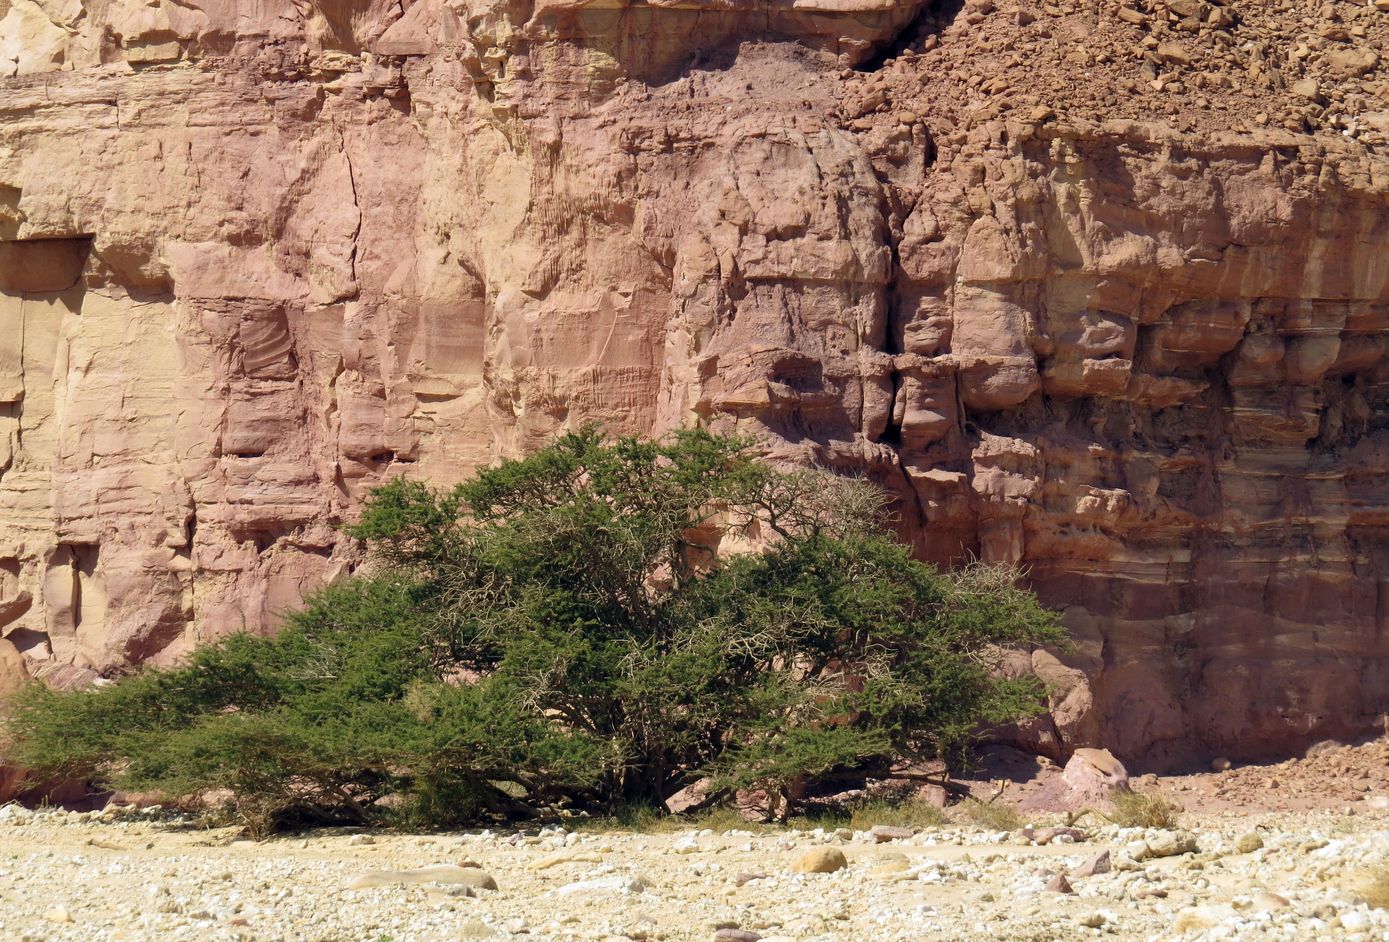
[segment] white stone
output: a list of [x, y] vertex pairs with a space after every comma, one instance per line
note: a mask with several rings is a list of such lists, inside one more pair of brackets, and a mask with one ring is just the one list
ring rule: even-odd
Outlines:
[[613, 875], [595, 879], [580, 881], [564, 885], [555, 891], [558, 895], [566, 896], [581, 895], [587, 896], [611, 893], [632, 894], [642, 893], [648, 886], [640, 877], [624, 875]]

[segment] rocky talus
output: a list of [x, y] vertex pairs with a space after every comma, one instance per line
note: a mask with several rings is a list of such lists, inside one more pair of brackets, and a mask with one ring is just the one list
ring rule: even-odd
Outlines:
[[1075, 651], [1020, 663], [1053, 683], [1054, 713], [1023, 736], [1057, 758], [1076, 745], [1106, 745], [1140, 768], [1218, 754], [1239, 758], [1372, 727], [1389, 695], [1389, 62], [1389, 4], [1178, 0], [932, 3], [927, 0], [305, 0], [301, 2], [0, 0], [0, 690], [27, 675], [77, 685], [141, 662], [169, 663], [196, 643], [236, 629], [268, 630], [304, 592], [352, 570], [360, 551], [335, 531], [373, 484], [400, 473], [446, 483], [585, 421], [644, 435], [699, 421], [762, 436], [770, 457], [866, 473], [897, 494], [902, 529], [928, 560], [1018, 563], [1077, 635]]

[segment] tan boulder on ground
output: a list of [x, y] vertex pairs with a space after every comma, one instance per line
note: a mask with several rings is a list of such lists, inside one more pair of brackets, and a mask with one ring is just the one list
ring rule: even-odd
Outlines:
[[802, 853], [791, 863], [791, 871], [798, 873], [832, 873], [847, 867], [848, 863], [844, 854], [835, 847], [816, 847]]

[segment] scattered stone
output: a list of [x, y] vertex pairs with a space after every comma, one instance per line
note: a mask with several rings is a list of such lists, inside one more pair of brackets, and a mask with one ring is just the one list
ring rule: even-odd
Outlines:
[[1071, 872], [1071, 878], [1083, 878], [1110, 873], [1112, 868], [1110, 853], [1107, 849], [1091, 857]]
[[897, 855], [878, 859], [869, 870], [870, 875], [879, 878], [890, 878], [899, 877], [906, 874], [911, 870], [912, 864], [905, 856]]
[[1185, 831], [1159, 831], [1145, 839], [1145, 844], [1148, 849], [1150, 857], [1163, 858], [1193, 853], [1197, 850], [1197, 843], [1193, 835]]
[[1024, 828], [1022, 832], [1025, 837], [1040, 846], [1044, 846], [1052, 843], [1075, 843], [1084, 842], [1087, 838], [1085, 832], [1079, 829], [1070, 827], [1045, 827], [1035, 829], [1029, 826]]
[[616, 893], [633, 895], [644, 892], [647, 887], [646, 882], [639, 877], [623, 875], [614, 875], [605, 877], [575, 882], [559, 888], [556, 893], [562, 896], [580, 895], [589, 896]]
[[[665, 925], [691, 927], [704, 942], [903, 942], [909, 907], [930, 901], [930, 932], [948, 939], [990, 934], [1008, 938], [1191, 938], [1283, 942], [1305, 939], [1378, 938], [1381, 917], [1355, 898], [1358, 888], [1344, 876], [1380, 858], [1379, 817], [1345, 818], [1341, 800], [1307, 816], [1272, 813], [1259, 816], [1257, 827], [1201, 812], [1199, 795], [1191, 795], [1184, 831], [1126, 829], [1096, 821], [1088, 836], [1107, 845], [1064, 858], [1036, 844], [1048, 828], [1033, 827], [997, 848], [995, 833], [972, 825], [952, 825], [916, 835], [910, 847], [888, 843], [866, 848], [871, 832], [859, 834], [853, 879], [792, 876], [784, 868], [810, 851], [849, 852], [824, 841], [835, 832], [756, 832], [613, 835], [565, 851], [566, 833], [547, 828], [510, 835], [387, 841], [397, 853], [408, 847], [466, 848], [501, 877], [508, 893], [491, 896], [461, 880], [488, 877], [474, 864], [363, 872], [353, 884], [363, 892], [318, 892], [351, 875], [352, 856], [321, 853], [347, 838], [319, 837], [302, 849], [295, 840], [248, 856], [177, 831], [161, 830], [159, 854], [104, 852], [96, 843], [123, 825], [47, 813], [25, 829], [4, 829], [2, 845], [50, 881], [78, 855], [90, 865], [119, 860], [132, 895], [114, 897], [96, 932], [85, 910], [57, 917], [61, 897], [6, 891], [0, 907], [36, 941], [80, 936], [144, 937], [125, 912], [192, 932], [244, 941], [273, 936], [271, 913], [290, 912], [296, 939], [356, 938], [351, 926], [405, 940], [445, 937], [460, 942], [519, 938], [630, 942], [657, 940]], [[706, 852], [697, 859], [673, 855], [674, 843], [696, 836]], [[1247, 858], [1185, 853], [1198, 843], [1230, 853], [1243, 845]], [[1362, 764], [1345, 764], [1337, 755], [1341, 784], [1358, 782]], [[1159, 785], [1186, 793], [1182, 785], [1214, 781], [1205, 773]], [[1250, 781], [1260, 767], [1243, 765], [1235, 772], [1240, 787], [1258, 788]], [[1276, 771], [1287, 783], [1311, 781], [1286, 765]], [[145, 834], [137, 830], [116, 843], [139, 848]], [[1134, 863], [1121, 848], [1129, 839], [1143, 864]], [[747, 891], [734, 889], [756, 880], [767, 881]], [[659, 884], [660, 895], [636, 896]], [[1278, 852], [1258, 854], [1256, 843]]]
[[348, 889], [361, 889], [398, 884], [426, 884], [430, 883], [464, 885], [475, 889], [496, 890], [498, 885], [488, 873], [475, 868], [468, 868], [445, 864], [409, 870], [383, 870], [369, 871], [358, 876], [348, 884]]
[[735, 928], [724, 928], [716, 931], [714, 935], [715, 942], [760, 942], [762, 936], [756, 932]]
[[1357, 78], [1372, 72], [1379, 65], [1379, 56], [1372, 50], [1365, 48], [1342, 49], [1332, 50], [1327, 57], [1329, 70], [1332, 75], [1339, 78]]
[[791, 871], [798, 873], [831, 873], [847, 867], [848, 863], [844, 854], [835, 847], [817, 847], [803, 853], [794, 860], [791, 865]]
[[900, 840], [909, 840], [916, 834], [913, 828], [881, 825], [872, 826], [870, 833], [876, 843], [885, 843]]
[[1371, 924], [1371, 919], [1367, 913], [1355, 910], [1340, 912], [1338, 916], [1342, 929], [1348, 932], [1359, 932], [1369, 928]]
[[1227, 904], [1209, 904], [1200, 906], [1188, 907], [1178, 912], [1172, 928], [1178, 934], [1208, 930], [1224, 923], [1231, 922], [1237, 918], [1237, 914], [1233, 907]]
[[1240, 835], [1235, 842], [1236, 851], [1240, 854], [1249, 854], [1258, 851], [1265, 845], [1262, 837], [1258, 832], [1251, 831]]
[[1306, 78], [1294, 82], [1291, 86], [1292, 93], [1302, 98], [1315, 101], [1321, 98], [1320, 86], [1316, 79]]
[[426, 901], [435, 906], [440, 906], [451, 903], [458, 899], [475, 897], [476, 893], [471, 887], [459, 885], [448, 885], [431, 887], [426, 889]]
[[1194, 60], [1191, 53], [1186, 47], [1178, 43], [1170, 42], [1163, 42], [1158, 45], [1156, 52], [1157, 56], [1163, 61], [1182, 66], [1190, 66]]
[[1286, 909], [1291, 906], [1290, 901], [1280, 895], [1268, 892], [1262, 892], [1254, 896], [1251, 907], [1257, 912], [1265, 912]]
[[[601, 855], [589, 852], [572, 852], [562, 851], [543, 857], [531, 862], [527, 868], [533, 871], [541, 871], [564, 865], [576, 863], [600, 863], [603, 859]], [[462, 866], [466, 867], [471, 865], [465, 862]]]

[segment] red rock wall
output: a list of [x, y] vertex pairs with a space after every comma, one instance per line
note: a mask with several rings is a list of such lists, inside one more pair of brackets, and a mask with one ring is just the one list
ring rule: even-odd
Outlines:
[[351, 569], [359, 552], [335, 532], [372, 484], [401, 472], [445, 483], [587, 420], [642, 434], [699, 421], [765, 435], [772, 456], [866, 472], [901, 495], [903, 528], [928, 559], [1018, 562], [1077, 633], [1077, 651], [1031, 665], [1057, 684], [1055, 716], [1027, 731], [1046, 750], [1103, 743], [1130, 761], [1170, 763], [1216, 751], [1238, 757], [1367, 727], [1389, 699], [1389, 644], [1380, 588], [1389, 573], [1384, 399], [1389, 398], [1389, 164], [1363, 144], [1278, 130], [1220, 134], [1034, 108], [946, 104], [928, 95], [929, 59], [894, 50], [933, 31], [924, 0], [681, 0], [667, 3], [493, 2], [93, 5], [80, 20], [48, 0], [0, 0], [0, 164], [0, 687], [26, 673], [69, 684], [140, 661], [170, 662], [197, 642], [239, 629], [265, 630], [306, 591]]

